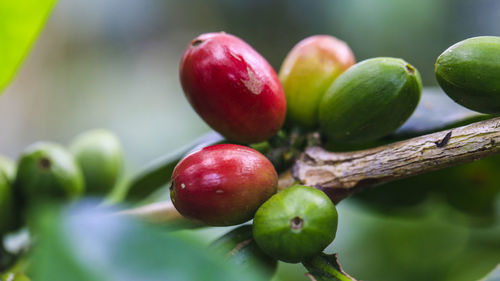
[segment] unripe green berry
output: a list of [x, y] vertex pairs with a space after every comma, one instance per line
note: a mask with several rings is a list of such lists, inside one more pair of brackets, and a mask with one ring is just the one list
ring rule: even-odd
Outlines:
[[23, 153], [18, 163], [18, 169], [16, 177], [15, 186], [19, 191], [27, 203], [38, 201], [54, 199], [74, 198], [82, 194], [84, 190], [84, 182], [81, 170], [70, 152], [63, 147], [57, 144], [46, 142], [38, 142], [28, 147]]
[[334, 240], [337, 228], [337, 212], [333, 203], [326, 194], [315, 188], [297, 185], [286, 189], [273, 196], [261, 206], [255, 214], [254, 223], [254, 238], [261, 249], [269, 255], [277, 259], [287, 262], [296, 263], [313, 257], [318, 254]]
[[76, 137], [70, 146], [70, 149], [82, 170], [85, 181], [86, 188], [86, 192], [90, 194], [104, 195], [110, 192], [116, 184], [123, 167], [123, 155], [121, 143], [117, 137], [110, 131], [100, 129], [86, 132]]

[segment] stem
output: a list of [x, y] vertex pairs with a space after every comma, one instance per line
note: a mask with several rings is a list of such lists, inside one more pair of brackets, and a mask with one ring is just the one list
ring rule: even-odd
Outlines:
[[293, 168], [293, 176], [302, 184], [319, 188], [329, 195], [334, 202], [338, 202], [355, 192], [372, 185], [404, 178], [460, 164], [474, 161], [500, 152], [500, 117], [475, 123], [465, 126], [418, 137], [375, 148], [351, 152], [344, 152], [340, 153], [328, 152], [319, 147], [312, 147], [306, 150], [298, 160]]
[[182, 215], [178, 212], [170, 201], [165, 201], [161, 202], [158, 202], [143, 206], [118, 212], [117, 215], [127, 215], [137, 217], [145, 220], [152, 223], [180, 222], [187, 221]]
[[[288, 171], [281, 174], [279, 182], [279, 191], [296, 183], [317, 187], [325, 192], [336, 203], [356, 192], [372, 185], [404, 178], [460, 164], [474, 161], [492, 155], [500, 153], [500, 117], [482, 121], [465, 126], [418, 137], [370, 149], [351, 152], [334, 153], [326, 151], [320, 147], [310, 147], [299, 157], [294, 166], [292, 172]], [[162, 202], [123, 212], [125, 214], [134, 214], [158, 223], [183, 219], [170, 202]]]

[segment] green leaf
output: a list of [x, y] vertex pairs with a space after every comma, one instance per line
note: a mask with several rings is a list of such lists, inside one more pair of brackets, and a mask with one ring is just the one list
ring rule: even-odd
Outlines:
[[173, 152], [160, 157], [152, 162], [130, 180], [127, 187], [127, 193], [125, 197], [126, 200], [139, 201], [144, 199], [157, 190], [170, 182], [172, 172], [177, 164], [188, 152], [199, 149], [206, 146], [218, 143], [225, 139], [219, 134], [213, 131], [202, 136], [193, 142]]
[[30, 279], [22, 273], [7, 273], [3, 275], [1, 281], [30, 281]]
[[182, 239], [152, 225], [142, 223], [126, 216], [114, 215], [87, 202], [61, 210], [53, 209], [38, 211], [31, 221], [36, 223], [34, 229], [37, 239], [29, 270], [34, 280], [41, 281], [135, 281], [139, 280], [150, 281], [248, 281], [263, 280], [258, 268], [244, 275], [240, 274], [241, 268], [233, 264], [225, 263], [222, 257], [207, 251], [204, 247], [186, 239]]
[[344, 272], [339, 262], [338, 261], [337, 254], [329, 255], [323, 253], [307, 261], [303, 262], [303, 264], [307, 269], [309, 271], [308, 276], [312, 281], [356, 281], [356, 280]]
[[46, 20], [56, 1], [52, 0], [0, 0], [0, 43], [0, 60], [1, 64], [0, 71], [0, 94], [13, 78], [19, 66], [29, 50], [46, 21]]
[[500, 279], [500, 263], [493, 271], [488, 274], [488, 276], [480, 280], [481, 281], [499, 281]]
[[263, 252], [259, 247], [253, 238], [253, 226], [250, 224], [246, 224], [238, 227], [225, 234], [210, 244], [209, 250], [218, 252], [226, 258], [227, 262], [239, 265], [246, 271], [252, 271], [256, 267], [262, 268], [262, 272], [266, 274], [268, 280], [270, 280], [275, 273], [278, 265], [277, 261]]

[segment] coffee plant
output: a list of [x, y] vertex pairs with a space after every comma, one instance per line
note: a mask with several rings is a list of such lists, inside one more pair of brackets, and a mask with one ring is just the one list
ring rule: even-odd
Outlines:
[[[420, 74], [414, 65], [400, 58], [378, 57], [357, 62], [348, 43], [329, 35], [316, 35], [302, 39], [286, 56], [278, 74], [260, 53], [239, 37], [225, 32], [212, 32], [199, 35], [189, 42], [180, 60], [179, 82], [191, 107], [214, 130], [175, 152], [166, 154], [131, 176], [123, 174], [125, 153], [115, 133], [102, 129], [83, 132], [67, 145], [41, 141], [28, 146], [14, 161], [0, 155], [0, 234], [4, 237], [0, 251], [0, 268], [4, 281], [169, 280], [175, 281], [216, 280], [283, 280], [275, 276], [279, 262], [303, 264], [303, 273], [313, 281], [352, 281], [356, 279], [344, 271], [340, 263], [342, 256], [324, 251], [336, 239], [338, 222], [343, 215], [337, 212], [337, 204], [349, 197], [370, 210], [385, 216], [412, 216], [419, 212], [419, 206], [430, 198], [439, 198], [481, 227], [494, 226], [498, 221], [497, 199], [500, 192], [500, 178], [497, 173], [500, 162], [500, 108], [500, 38], [493, 36], [474, 37], [459, 42], [443, 52], [436, 60], [435, 75], [444, 92], [439, 95], [423, 88]], [[54, 0], [0, 1], [0, 34], [1, 42], [0, 89], [4, 89], [14, 75], [54, 5]], [[190, 233], [196, 229], [218, 226], [236, 226], [206, 247], [199, 244]], [[5, 246], [6, 237], [21, 237], [21, 245], [14, 250]], [[498, 265], [490, 274], [484, 273], [486, 281], [500, 280]], [[446, 99], [444, 93], [456, 102]]]

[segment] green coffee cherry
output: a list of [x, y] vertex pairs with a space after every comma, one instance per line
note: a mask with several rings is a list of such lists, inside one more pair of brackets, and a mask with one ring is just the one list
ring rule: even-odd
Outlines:
[[468, 108], [482, 113], [499, 114], [500, 110], [500, 37], [490, 36], [481, 36], [467, 39], [457, 43], [449, 48], [440, 55], [437, 60], [435, 66], [435, 71], [436, 77], [440, 85], [447, 94], [456, 102]]
[[70, 146], [70, 149], [82, 170], [86, 187], [86, 192], [90, 194], [103, 195], [111, 191], [117, 182], [119, 176], [123, 168], [123, 155], [121, 143], [117, 137], [110, 131], [100, 129], [86, 132], [76, 137]]
[[337, 228], [337, 212], [335, 207], [331, 200], [321, 191], [315, 188], [297, 185], [286, 189], [273, 196], [261, 206], [255, 214], [253, 235], [254, 233], [254, 238], [261, 249], [269, 255], [277, 259], [287, 262], [296, 263], [310, 258], [318, 254], [334, 240]]
[[252, 270], [259, 267], [265, 275], [271, 279], [277, 268], [277, 261], [266, 254], [260, 249], [253, 238], [251, 225], [244, 225], [239, 227], [238, 227], [227, 233], [215, 241], [210, 245], [210, 249], [213, 250], [227, 258], [229, 262], [239, 265], [245, 270]]
[[319, 113], [320, 132], [327, 135], [331, 140], [342, 142], [365, 142], [377, 139], [391, 133], [401, 126], [413, 112], [419, 101], [422, 89], [422, 84], [420, 76], [417, 70], [402, 59], [390, 58], [373, 58], [358, 63], [350, 68], [338, 77], [324, 96], [320, 104]]
[[16, 169], [14, 162], [10, 159], [6, 157], [0, 155], [0, 171], [2, 171], [4, 172], [11, 183], [13, 182], [15, 177]]
[[38, 142], [28, 147], [22, 154], [18, 163], [18, 169], [16, 177], [15, 186], [27, 202], [39, 201], [49, 199], [53, 199], [74, 198], [82, 194], [84, 190], [84, 182], [81, 170], [70, 152], [61, 146], [53, 143], [45, 142]]

